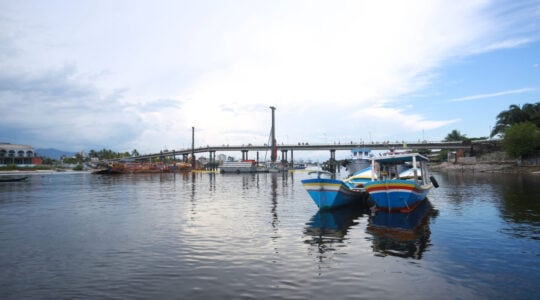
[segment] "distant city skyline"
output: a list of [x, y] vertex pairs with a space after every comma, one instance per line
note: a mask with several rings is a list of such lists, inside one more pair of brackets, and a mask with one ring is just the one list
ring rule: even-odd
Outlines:
[[487, 137], [495, 124], [497, 114], [510, 106], [540, 102], [540, 3], [536, 1], [410, 1], [403, 2], [369, 1], [120, 1], [4, 1], [0, 3], [0, 102], [3, 111], [0, 120], [0, 141], [68, 151], [111, 149], [117, 152], [137, 150], [142, 154], [191, 147], [191, 127], [196, 129], [196, 146], [231, 144], [267, 144], [271, 125], [271, 106], [276, 106], [276, 136], [279, 143], [329, 143], [336, 142], [441, 140], [454, 129], [470, 137]]

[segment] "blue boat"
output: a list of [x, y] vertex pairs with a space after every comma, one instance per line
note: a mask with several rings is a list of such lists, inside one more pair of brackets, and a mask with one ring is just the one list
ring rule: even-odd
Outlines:
[[321, 209], [330, 209], [350, 204], [366, 204], [368, 197], [368, 195], [362, 184], [368, 180], [365, 175], [353, 176], [345, 180], [339, 180], [331, 178], [322, 178], [323, 175], [330, 177], [334, 175], [332, 173], [324, 171], [312, 171], [307, 174], [317, 174], [316, 178], [302, 180], [302, 184], [316, 205]]
[[[375, 203], [378, 210], [405, 212], [412, 212], [421, 202], [425, 200], [432, 187], [438, 187], [438, 184], [433, 176], [429, 177], [427, 166], [428, 158], [417, 153], [408, 153], [406, 154], [391, 154], [386, 156], [376, 157], [372, 158], [372, 166], [374, 175], [377, 175], [378, 179], [374, 176], [370, 181], [364, 183], [364, 187]], [[404, 165], [409, 165], [409, 167], [402, 171]]]

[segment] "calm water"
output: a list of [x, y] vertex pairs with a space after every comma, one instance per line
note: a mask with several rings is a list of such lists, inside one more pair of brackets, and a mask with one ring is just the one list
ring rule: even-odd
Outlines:
[[357, 210], [341, 210], [331, 213], [319, 213], [299, 181], [308, 176], [305, 172], [283, 174], [224, 175], [202, 173], [107, 176], [83, 173], [69, 174], [32, 175], [28, 182], [0, 183], [0, 299], [63, 298], [88, 298], [249, 299], [394, 299], [398, 298], [417, 299], [533, 299], [540, 293], [540, 176], [492, 175], [435, 174], [441, 186], [430, 193], [430, 205], [422, 206], [415, 215], [370, 215]]

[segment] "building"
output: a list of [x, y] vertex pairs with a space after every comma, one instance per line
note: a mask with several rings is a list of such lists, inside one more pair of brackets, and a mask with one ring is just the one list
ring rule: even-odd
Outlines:
[[28, 145], [24, 145], [5, 143], [0, 143], [0, 166], [3, 166], [11, 164], [22, 165], [26, 166], [39, 165], [41, 164], [41, 159], [37, 155], [35, 151], [32, 147]]

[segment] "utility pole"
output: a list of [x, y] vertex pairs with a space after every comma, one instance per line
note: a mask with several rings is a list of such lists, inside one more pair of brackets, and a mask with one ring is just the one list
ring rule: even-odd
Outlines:
[[271, 135], [271, 161], [272, 163], [276, 162], [277, 156], [277, 148], [275, 136], [275, 110], [276, 108], [272, 106], [270, 106], [270, 108], [272, 112], [272, 116]]
[[192, 159], [191, 164], [192, 162], [192, 168], [195, 169], [196, 165], [195, 157], [194, 152], [194, 127], [192, 127], [192, 142], [191, 159]]

